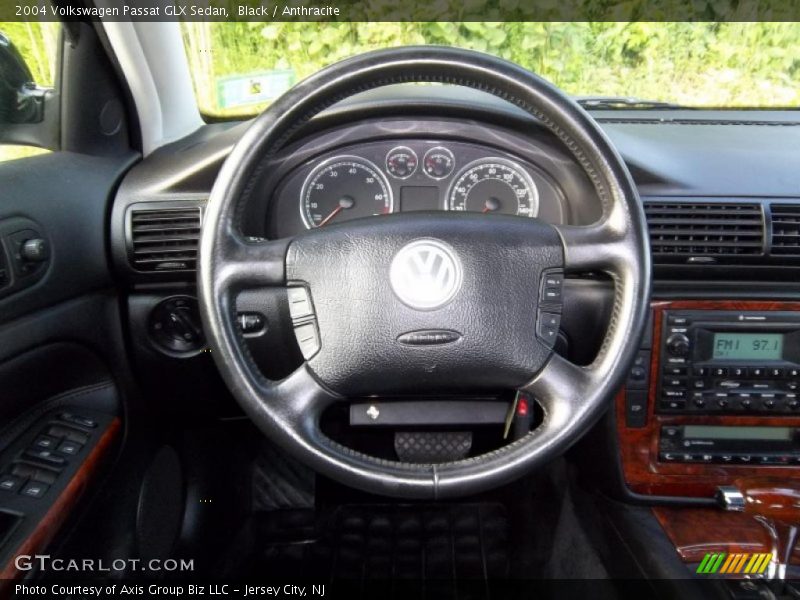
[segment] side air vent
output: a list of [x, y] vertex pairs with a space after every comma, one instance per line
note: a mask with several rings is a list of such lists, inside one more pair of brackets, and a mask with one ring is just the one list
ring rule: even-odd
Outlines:
[[196, 269], [197, 251], [202, 216], [201, 207], [136, 209], [130, 212], [130, 221], [132, 264], [137, 270], [145, 272], [178, 271], [190, 271]]
[[729, 257], [763, 256], [765, 225], [763, 212], [760, 203], [716, 203], [646, 201], [644, 206], [649, 228], [652, 252], [656, 262], [685, 262], [692, 257], [698, 257], [698, 261]]
[[772, 239], [771, 252], [774, 255], [789, 256], [796, 256], [800, 257], [800, 204], [793, 205], [781, 204], [771, 204], [772, 230]]

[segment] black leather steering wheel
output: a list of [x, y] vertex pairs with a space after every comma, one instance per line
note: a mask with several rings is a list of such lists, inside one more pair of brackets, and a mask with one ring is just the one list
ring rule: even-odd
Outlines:
[[[212, 354], [228, 387], [253, 421], [273, 441], [317, 471], [352, 486], [380, 494], [409, 498], [444, 498], [476, 492], [504, 484], [548, 460], [579, 439], [609, 405], [635, 356], [648, 308], [651, 272], [646, 226], [639, 198], [626, 166], [600, 128], [586, 112], [553, 85], [514, 64], [489, 55], [446, 47], [406, 47], [366, 53], [333, 65], [298, 84], [258, 116], [227, 158], [212, 190], [202, 231], [198, 277], [201, 314]], [[255, 240], [242, 236], [239, 220], [259, 176], [271, 158], [308, 119], [340, 100], [367, 89], [403, 82], [438, 82], [476, 88], [505, 99], [532, 114], [568, 148], [593, 183], [603, 216], [592, 226], [553, 226], [536, 219], [447, 212], [393, 215], [357, 220], [303, 233], [291, 239]], [[340, 445], [320, 432], [319, 419], [327, 405], [352, 397], [375, 394], [439, 392], [454, 388], [520, 389], [529, 392], [544, 409], [544, 421], [525, 437], [484, 455], [440, 464], [410, 464], [379, 459]], [[614, 279], [615, 297], [613, 312], [601, 350], [591, 366], [578, 366], [554, 353], [536, 334], [537, 312], [547, 300], [540, 297], [543, 278], [556, 272], [604, 271]], [[259, 286], [287, 286], [298, 296], [312, 346], [303, 365], [282, 381], [266, 380], [252, 359], [234, 317], [236, 292]], [[421, 344], [408, 344], [404, 334], [427, 336], [430, 330], [449, 333]]]

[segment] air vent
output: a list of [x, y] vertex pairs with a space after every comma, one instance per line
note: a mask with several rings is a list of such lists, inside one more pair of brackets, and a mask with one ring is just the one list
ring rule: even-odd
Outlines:
[[789, 256], [800, 256], [800, 205], [771, 204], [772, 228], [772, 240], [771, 253], [774, 255]]
[[764, 217], [760, 204], [748, 203], [712, 203], [647, 201], [644, 205], [649, 228], [652, 252], [657, 262], [670, 262], [671, 258], [680, 259], [682, 263], [689, 257], [705, 257], [712, 258], [732, 256], [759, 256], [763, 254], [764, 242]]
[[201, 207], [187, 207], [185, 208], [169, 208], [134, 210], [131, 213], [132, 255], [133, 266], [140, 271], [149, 272], [194, 270], [196, 266], [197, 250], [201, 221]]

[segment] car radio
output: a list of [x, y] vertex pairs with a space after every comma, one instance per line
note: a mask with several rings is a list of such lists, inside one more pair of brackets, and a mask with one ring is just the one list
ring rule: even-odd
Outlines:
[[688, 310], [684, 311], [664, 311], [662, 322], [656, 411], [668, 414], [800, 414], [800, 312], [778, 311], [726, 311]]
[[659, 462], [730, 464], [740, 466], [768, 465], [785, 466], [800, 464], [800, 428], [771, 426], [722, 426], [688, 424], [684, 425], [665, 425], [661, 427], [659, 442]]

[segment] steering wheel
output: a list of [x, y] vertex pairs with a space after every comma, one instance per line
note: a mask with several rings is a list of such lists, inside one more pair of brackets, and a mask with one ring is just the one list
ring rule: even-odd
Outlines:
[[[644, 327], [652, 273], [646, 225], [637, 192], [625, 164], [592, 117], [553, 85], [515, 64], [482, 53], [443, 47], [407, 47], [370, 52], [332, 65], [296, 85], [257, 117], [227, 158], [212, 189], [201, 236], [198, 276], [199, 299], [206, 336], [222, 377], [246, 413], [268, 437], [308, 466], [349, 486], [393, 497], [435, 499], [474, 493], [507, 483], [557, 455], [579, 439], [606, 409], [632, 363]], [[574, 156], [592, 183], [602, 207], [602, 218], [590, 226], [553, 226], [537, 219], [448, 212], [400, 214], [356, 220], [278, 240], [247, 239], [241, 232], [240, 216], [269, 160], [302, 125], [325, 108], [360, 91], [403, 82], [436, 82], [470, 87], [493, 94], [524, 109], [550, 130]], [[372, 457], [342, 445], [322, 433], [319, 420], [326, 407], [347, 398], [404, 393], [439, 393], [454, 389], [519, 389], [532, 395], [544, 410], [543, 423], [522, 438], [483, 455], [439, 464], [411, 464]], [[552, 351], [552, 345], [537, 335], [537, 324], [549, 300], [542, 294], [549, 280], [566, 272], [604, 271], [614, 279], [615, 296], [612, 315], [598, 357], [588, 366], [577, 366]], [[266, 380], [251, 357], [235, 318], [235, 296], [241, 289], [267, 286], [287, 286], [305, 362], [285, 379]]]

